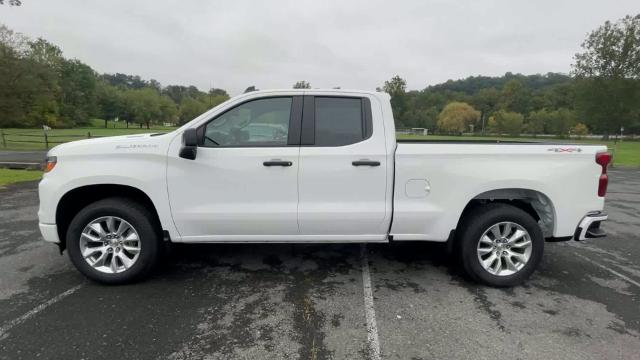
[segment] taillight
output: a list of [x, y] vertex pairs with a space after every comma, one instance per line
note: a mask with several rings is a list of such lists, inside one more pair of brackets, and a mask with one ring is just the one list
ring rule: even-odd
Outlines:
[[47, 173], [54, 169], [57, 163], [57, 157], [53, 156], [48, 156], [45, 161], [43, 168], [44, 172]]
[[599, 164], [602, 168], [601, 174], [599, 179], [598, 196], [600, 197], [604, 197], [606, 193], [608, 184], [608, 179], [607, 168], [612, 159], [612, 154], [608, 152], [601, 152], [596, 154], [595, 160], [597, 164]]

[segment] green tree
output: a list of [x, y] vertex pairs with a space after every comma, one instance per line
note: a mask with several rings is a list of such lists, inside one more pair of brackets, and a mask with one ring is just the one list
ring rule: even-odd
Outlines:
[[178, 117], [178, 109], [174, 101], [170, 97], [166, 96], [161, 96], [159, 99], [159, 104], [160, 114], [158, 120], [164, 123], [174, 124], [177, 123]]
[[117, 88], [103, 81], [98, 81], [96, 85], [96, 98], [98, 109], [98, 113], [100, 118], [104, 119], [104, 125], [106, 129], [109, 121], [124, 115], [124, 104], [123, 93]]
[[534, 136], [534, 137], [545, 132], [545, 130], [551, 121], [551, 115], [549, 111], [543, 108], [539, 110], [530, 112], [527, 119], [525, 126], [526, 131]]
[[306, 81], [302, 80], [295, 83], [293, 86], [294, 89], [310, 89], [311, 87], [310, 83]]
[[394, 117], [397, 121], [404, 122], [405, 118], [404, 116], [407, 109], [406, 86], [406, 81], [398, 75], [396, 75], [390, 80], [385, 82], [383, 87], [383, 91], [389, 94], [392, 100], [390, 100], [393, 113], [394, 113]]
[[179, 113], [179, 123], [183, 124], [195, 118], [209, 109], [206, 104], [198, 100], [191, 98], [185, 98], [180, 106]]
[[577, 138], [582, 138], [583, 136], [588, 135], [588, 129], [586, 125], [582, 123], [577, 123], [576, 125], [572, 127], [571, 132], [572, 135], [576, 135], [579, 137]]
[[511, 112], [525, 113], [529, 111], [530, 89], [520, 80], [514, 79], [507, 82], [502, 89], [500, 107]]
[[575, 112], [569, 109], [563, 108], [549, 113], [549, 119], [547, 131], [551, 133], [561, 137], [565, 137], [569, 135], [570, 130], [577, 122], [577, 117]]
[[62, 91], [60, 102], [61, 109], [60, 110], [62, 118], [74, 125], [84, 125], [88, 124], [91, 117], [97, 115], [98, 111], [96, 100], [96, 74], [89, 66], [77, 60], [63, 60], [59, 81]]
[[524, 119], [523, 115], [515, 112], [511, 112], [503, 109], [495, 113], [490, 119], [489, 124], [492, 131], [497, 134], [508, 134], [512, 136], [517, 136], [521, 133], [523, 125]]
[[135, 122], [139, 124], [141, 128], [144, 124], [148, 130], [152, 122], [157, 122], [162, 115], [160, 102], [161, 97], [153, 88], [144, 88], [142, 89], [135, 89], [126, 91], [125, 95], [128, 101], [129, 110]]
[[58, 101], [59, 90], [56, 73], [45, 64], [40, 62], [33, 52], [33, 48], [28, 38], [5, 27], [0, 25], [0, 115], [0, 127], [31, 127], [44, 125], [55, 124], [58, 113]]
[[441, 131], [449, 133], [461, 133], [465, 131], [469, 124], [473, 124], [477, 122], [480, 116], [480, 112], [476, 110], [469, 104], [461, 102], [452, 102], [447, 104], [438, 117], [438, 127]]
[[640, 107], [640, 15], [625, 17], [614, 23], [607, 21], [597, 29], [590, 33], [582, 44], [583, 52], [574, 55], [575, 62], [572, 66], [572, 73], [577, 78], [576, 104], [578, 111], [591, 127], [606, 134], [617, 132], [621, 127], [633, 124], [637, 119]]
[[497, 108], [500, 101], [500, 93], [497, 89], [492, 87], [493, 88], [485, 88], [481, 89], [474, 95], [472, 99], [472, 103], [476, 109], [480, 110], [480, 128], [483, 135], [485, 131], [485, 125], [489, 115], [493, 113]]

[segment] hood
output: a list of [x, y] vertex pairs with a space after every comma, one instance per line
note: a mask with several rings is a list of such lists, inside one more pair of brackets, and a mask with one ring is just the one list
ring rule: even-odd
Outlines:
[[60, 157], [63, 156], [88, 155], [109, 154], [140, 152], [147, 153], [153, 153], [157, 152], [162, 148], [167, 148], [163, 145], [169, 142], [165, 139], [172, 138], [171, 133], [163, 134], [146, 133], [144, 134], [136, 134], [95, 138], [79, 140], [66, 143], [56, 146], [49, 151], [47, 155]]

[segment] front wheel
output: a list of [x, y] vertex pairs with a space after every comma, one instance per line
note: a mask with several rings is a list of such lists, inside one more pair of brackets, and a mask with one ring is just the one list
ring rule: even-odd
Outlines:
[[151, 271], [159, 257], [160, 245], [159, 237], [153, 222], [151, 214], [145, 207], [128, 199], [122, 198], [110, 198], [95, 202], [82, 209], [74, 218], [70, 224], [67, 232], [66, 243], [70, 259], [77, 269], [88, 278], [102, 283], [119, 284], [131, 282], [142, 278]]
[[534, 272], [542, 257], [544, 245], [544, 239], [540, 227], [532, 216], [519, 208], [506, 204], [488, 204], [472, 210], [463, 220], [460, 237], [460, 253], [463, 267], [469, 276], [476, 280], [491, 286], [502, 287], [514, 286], [522, 283]]

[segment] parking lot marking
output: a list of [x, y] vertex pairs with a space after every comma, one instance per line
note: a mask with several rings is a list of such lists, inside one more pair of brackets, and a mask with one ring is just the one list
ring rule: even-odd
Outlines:
[[640, 283], [616, 271], [608, 267], [590, 259], [587, 257], [576, 253], [577, 256], [582, 258], [591, 263], [611, 273], [632, 284], [638, 287], [640, 287]]
[[67, 290], [64, 292], [59, 294], [45, 302], [37, 306], [21, 316], [5, 324], [0, 327], [0, 340], [4, 339], [9, 331], [14, 327], [24, 322], [55, 303], [74, 293], [84, 285], [80, 284]]
[[381, 356], [378, 335], [373, 297], [369, 264], [366, 248], [366, 244], [361, 244], [361, 250], [362, 272], [363, 282], [364, 298], [367, 333], [367, 340], [370, 358], [374, 360], [380, 360]]

